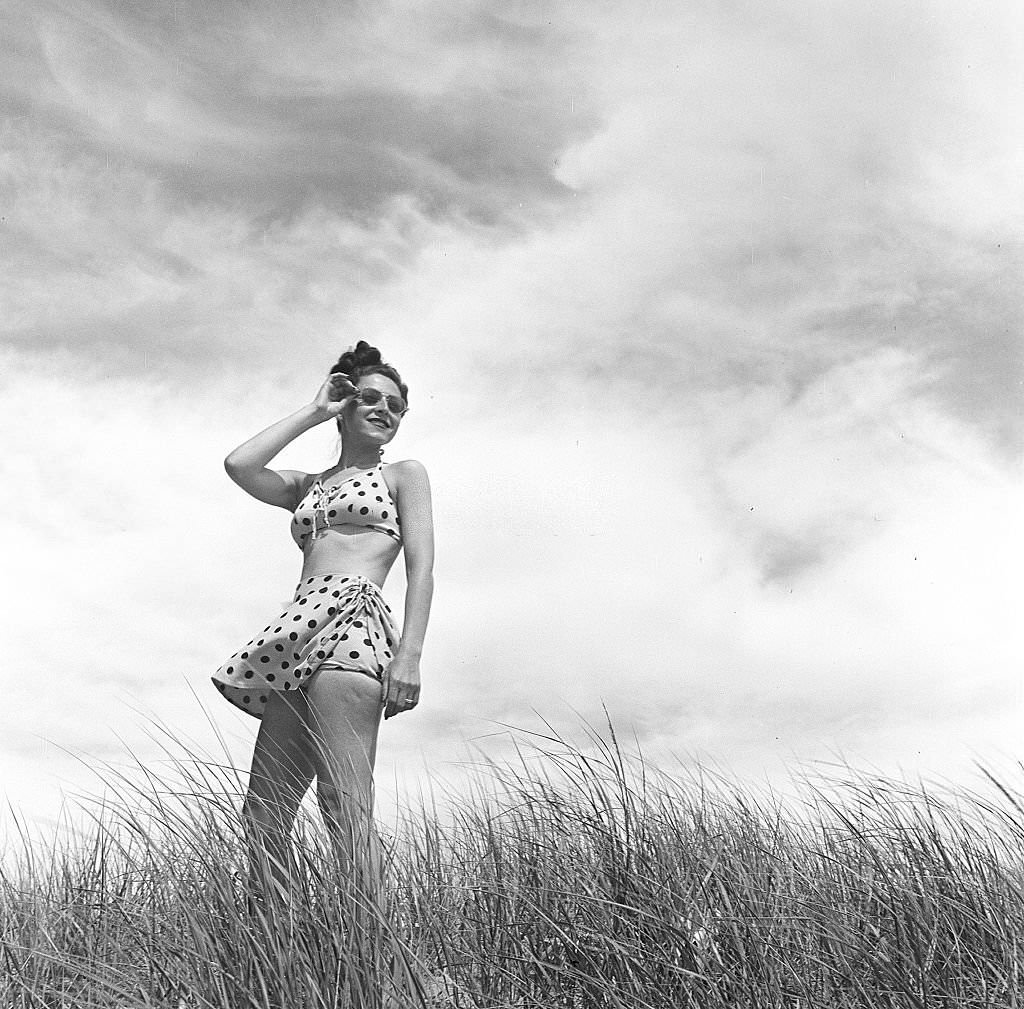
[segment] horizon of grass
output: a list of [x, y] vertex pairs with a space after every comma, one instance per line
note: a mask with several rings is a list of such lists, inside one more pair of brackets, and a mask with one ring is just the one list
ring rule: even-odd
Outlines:
[[1024, 941], [1024, 793], [988, 771], [986, 790], [916, 784], [835, 764], [830, 776], [802, 782], [799, 808], [769, 792], [756, 793], [704, 768], [671, 775], [622, 745], [611, 723], [601, 732], [585, 726], [580, 743], [557, 735], [519, 732], [516, 758], [501, 763], [482, 757], [470, 786], [458, 793], [425, 792], [385, 838], [384, 884], [378, 892], [338, 872], [320, 823], [305, 813], [296, 828], [296, 878], [289, 898], [272, 909], [253, 904], [246, 890], [240, 803], [245, 776], [228, 764], [187, 752], [167, 730], [167, 769], [106, 770], [107, 798], [89, 807], [92, 828], [43, 843], [26, 835], [13, 867], [0, 870], [0, 1006], [22, 1009], [163, 1008], [172, 1009], [398, 1009], [449, 1006], [455, 1009], [565, 1009], [895, 1007], [962, 1009], [1021, 1006]]

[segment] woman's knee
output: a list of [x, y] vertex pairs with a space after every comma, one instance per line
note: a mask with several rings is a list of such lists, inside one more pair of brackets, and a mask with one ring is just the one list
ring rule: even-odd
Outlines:
[[250, 788], [246, 795], [242, 805], [242, 818], [247, 827], [270, 828], [275, 824], [271, 805], [265, 801], [263, 797], [257, 794]]
[[369, 800], [365, 789], [354, 783], [342, 784], [325, 775], [317, 782], [317, 798], [319, 806], [325, 818], [337, 824], [356, 824], [370, 816]]
[[293, 796], [283, 795], [272, 791], [268, 794], [250, 785], [242, 805], [242, 817], [245, 824], [262, 831], [270, 830], [279, 831], [288, 829], [297, 811], [299, 802]]
[[348, 818], [350, 807], [346, 791], [333, 782], [322, 778], [318, 778], [317, 787], [317, 800], [320, 808], [324, 815], [335, 821], [340, 821]]

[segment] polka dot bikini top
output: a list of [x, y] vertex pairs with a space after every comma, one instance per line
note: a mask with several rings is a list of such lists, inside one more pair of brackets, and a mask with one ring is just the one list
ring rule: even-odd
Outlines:
[[370, 470], [357, 472], [337, 484], [325, 486], [320, 476], [315, 480], [295, 510], [291, 525], [291, 534], [297, 545], [303, 549], [309, 541], [322, 535], [332, 526], [361, 526], [382, 532], [401, 544], [401, 535], [397, 511], [379, 464]]

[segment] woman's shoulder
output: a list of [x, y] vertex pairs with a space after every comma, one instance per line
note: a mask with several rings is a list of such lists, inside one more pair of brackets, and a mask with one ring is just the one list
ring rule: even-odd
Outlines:
[[404, 488], [429, 488], [429, 481], [426, 468], [420, 461], [413, 459], [406, 459], [396, 462], [382, 464], [382, 472], [389, 486], [401, 493]]
[[382, 463], [382, 467], [384, 472], [401, 476], [405, 475], [416, 476], [426, 476], [426, 468], [419, 460], [411, 459], [406, 459], [392, 463]]

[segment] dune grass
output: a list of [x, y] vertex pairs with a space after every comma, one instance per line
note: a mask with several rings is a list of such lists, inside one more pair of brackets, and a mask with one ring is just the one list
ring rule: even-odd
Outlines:
[[1020, 1005], [1024, 925], [1024, 801], [1018, 791], [991, 776], [985, 790], [941, 789], [836, 768], [831, 779], [804, 785], [799, 809], [698, 772], [668, 776], [620, 746], [611, 730], [572, 745], [557, 737], [531, 737], [515, 762], [482, 764], [471, 789], [407, 811], [386, 846], [384, 887], [368, 891], [337, 872], [315, 818], [301, 821], [296, 840], [296, 876], [290, 898], [271, 909], [249, 899], [245, 884], [237, 773], [213, 762], [178, 756], [171, 771], [119, 779], [88, 830], [44, 848], [28, 843], [0, 881], [0, 1005], [7, 1007], [100, 1007], [377, 1009], [431, 1006], [592, 1009], [830, 1007], [1014, 1007]]

